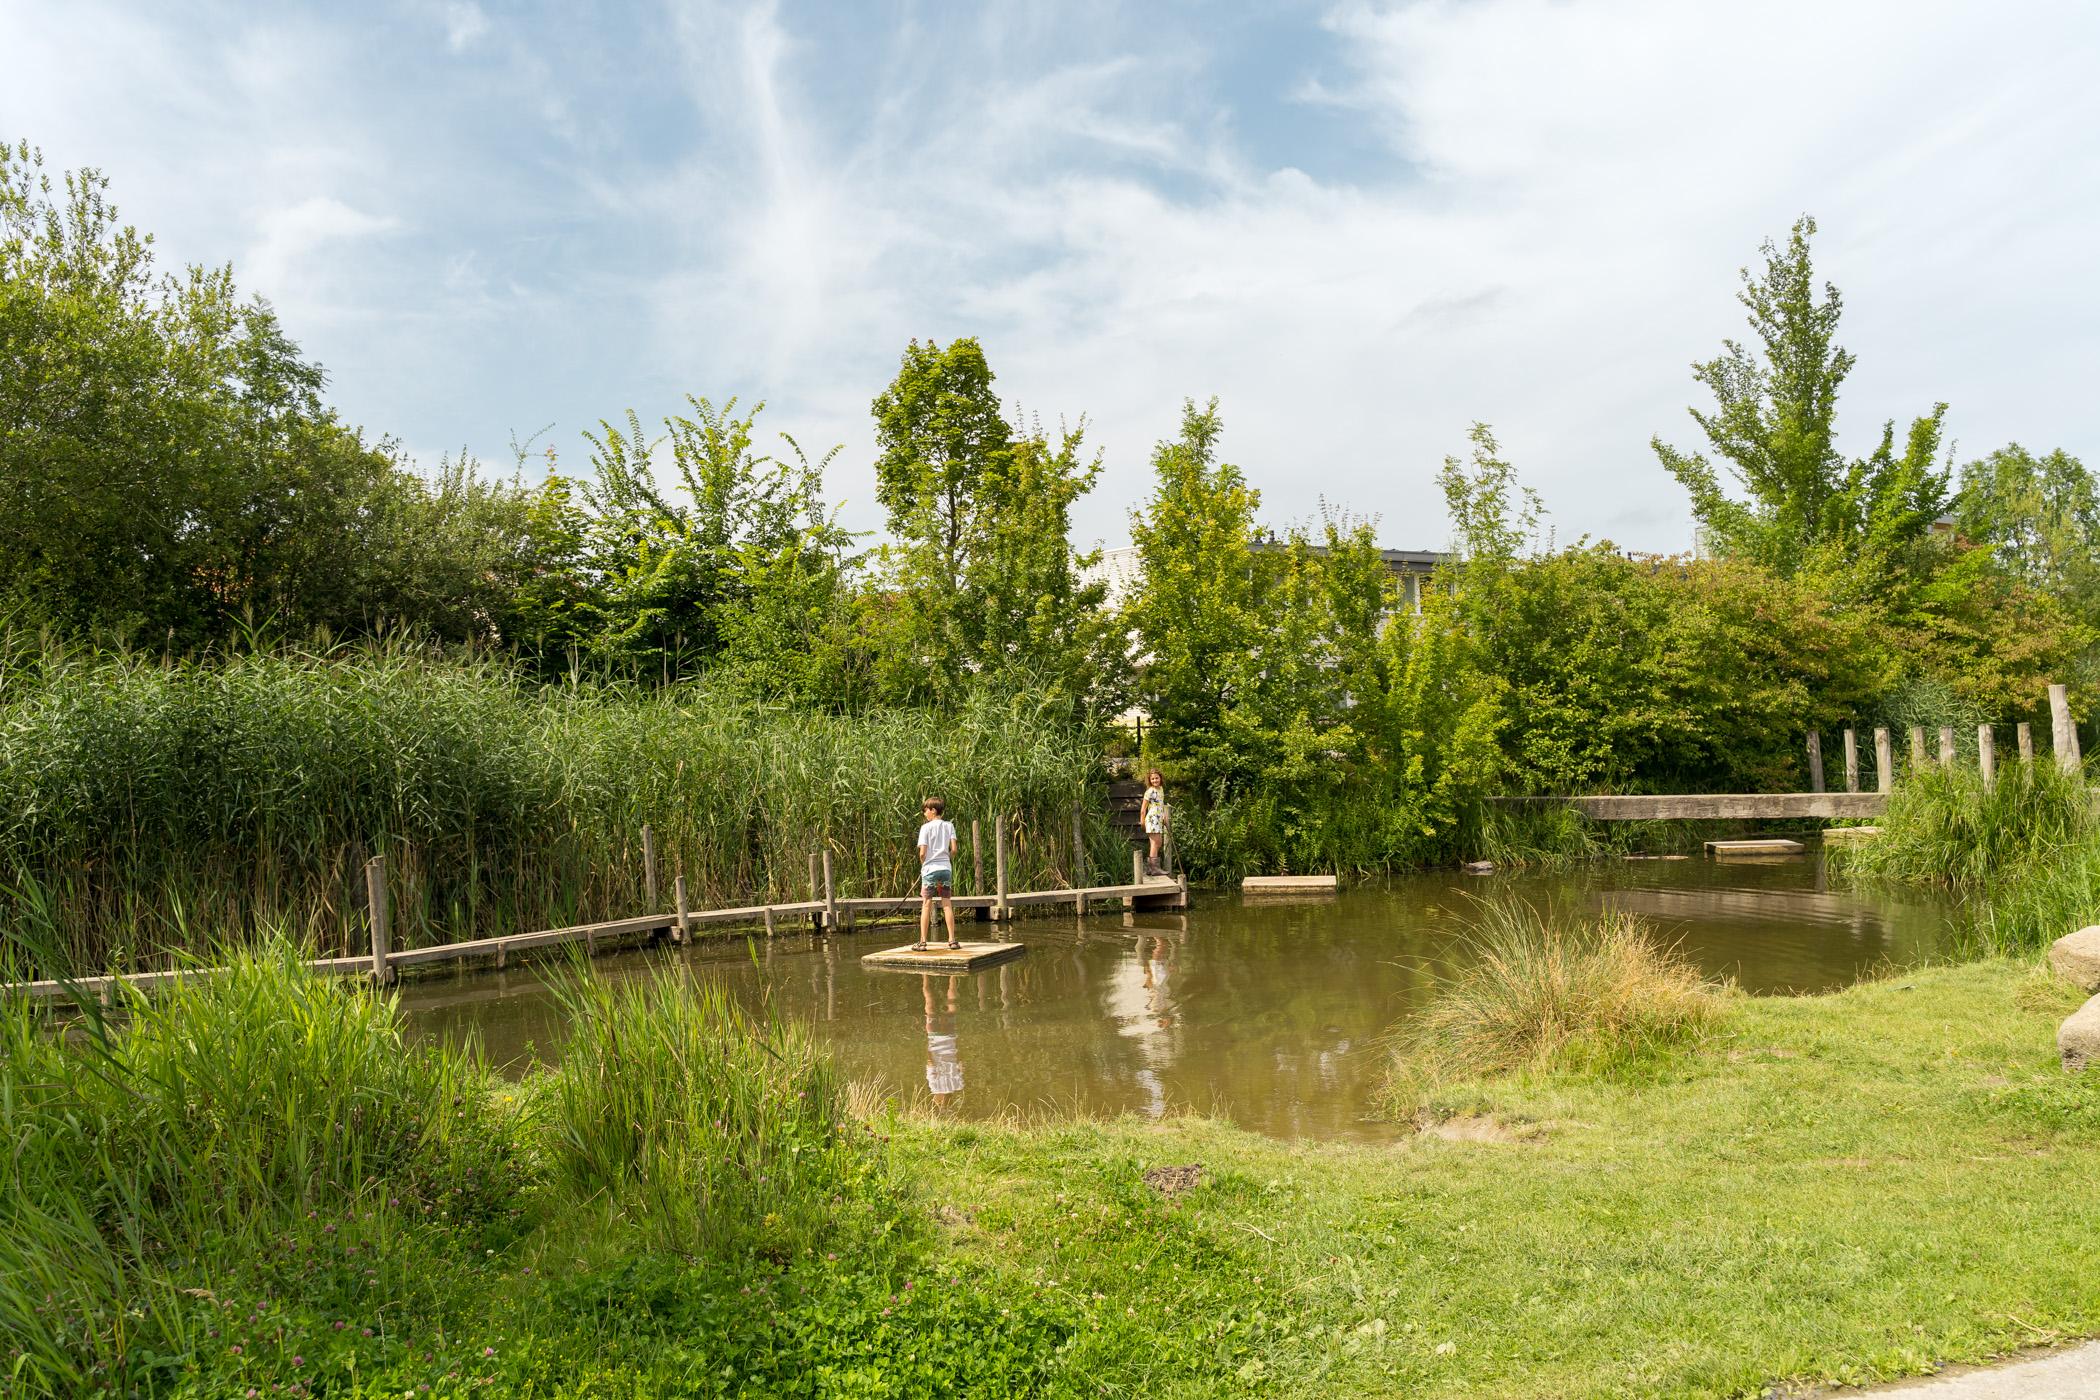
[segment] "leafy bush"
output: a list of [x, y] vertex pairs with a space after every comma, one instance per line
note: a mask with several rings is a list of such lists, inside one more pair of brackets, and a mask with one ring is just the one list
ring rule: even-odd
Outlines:
[[1615, 912], [1581, 916], [1554, 916], [1521, 899], [1488, 901], [1470, 938], [1466, 965], [1397, 1036], [1389, 1099], [1396, 1110], [1411, 1111], [1438, 1085], [1513, 1072], [1609, 1066], [1696, 1037], [1714, 1024], [1723, 1010], [1723, 989], [1709, 982], [1677, 951], [1659, 943], [1638, 916]]

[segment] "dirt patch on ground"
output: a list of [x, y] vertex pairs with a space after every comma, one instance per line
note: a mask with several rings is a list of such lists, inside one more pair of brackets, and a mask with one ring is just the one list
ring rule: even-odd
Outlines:
[[1142, 1178], [1143, 1182], [1166, 1197], [1171, 1198], [1200, 1186], [1204, 1178], [1204, 1168], [1200, 1163], [1187, 1165], [1155, 1167], [1144, 1172]]
[[1417, 1121], [1417, 1137], [1449, 1142], [1480, 1143], [1516, 1143], [1535, 1140], [1545, 1132], [1542, 1125], [1527, 1123], [1512, 1123], [1490, 1114], [1462, 1113], [1443, 1118]]

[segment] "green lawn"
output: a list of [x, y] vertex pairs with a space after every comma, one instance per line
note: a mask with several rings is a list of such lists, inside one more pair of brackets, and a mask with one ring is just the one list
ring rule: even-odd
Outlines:
[[[1719, 1039], [1624, 1082], [1545, 1081], [1487, 1086], [1466, 1097], [1512, 1131], [1508, 1142], [1415, 1138], [1393, 1147], [1286, 1145], [1210, 1121], [1077, 1123], [1023, 1128], [914, 1123], [898, 1135], [911, 1172], [927, 1183], [957, 1251], [997, 1277], [1074, 1303], [1084, 1323], [1058, 1370], [1076, 1389], [1153, 1396], [1245, 1387], [1265, 1394], [1758, 1395], [1789, 1381], [1885, 1379], [2100, 1329], [2100, 1076], [2069, 1077], [2055, 1065], [2053, 1029], [2078, 996], [2019, 965], [2003, 962], [1925, 970], [1826, 997], [1741, 1000]], [[1146, 1167], [1201, 1162], [1207, 1180], [1170, 1203], [1139, 1181]]]
[[[839, 1125], [859, 1144], [819, 1186], [830, 1209], [813, 1234], [762, 1207], [767, 1186], [675, 1172], [662, 1144], [629, 1186], [599, 1191], [554, 1168], [596, 1115], [563, 1115], [555, 1078], [518, 1089], [452, 1074], [425, 1107], [469, 1123], [346, 1194], [327, 1179], [227, 1216], [215, 1208], [229, 1162], [289, 1171], [269, 1107], [230, 1090], [211, 1111], [237, 1127], [177, 1124], [210, 1179], [127, 1208], [81, 1165], [33, 1202], [0, 1198], [17, 1223], [0, 1235], [0, 1307], [13, 1322], [3, 1361], [21, 1377], [32, 1345], [94, 1361], [78, 1383], [43, 1384], [40, 1394], [528, 1397], [1054, 1395], [1754, 1396], [1817, 1380], [1876, 1380], [2100, 1330], [2100, 1074], [2067, 1076], [2054, 1064], [2053, 1028], [2077, 996], [2020, 963], [1930, 969], [1823, 998], [1735, 999], [1712, 1039], [1603, 1081], [1572, 1076], [1446, 1091], [1452, 1105], [1499, 1141], [1413, 1135], [1384, 1147], [1278, 1143], [1208, 1120], [972, 1124], [909, 1118]], [[317, 1085], [350, 1050], [300, 1058], [275, 1020], [229, 1021], [216, 1054], [252, 1041]], [[664, 1213], [704, 1181], [753, 1243], [732, 1249]], [[380, 1108], [386, 1077], [368, 1065], [341, 1120], [299, 1139], [311, 1153]], [[628, 1043], [605, 1084], [624, 1093], [680, 1058]], [[1168, 1199], [1142, 1181], [1147, 1168], [1201, 1163], [1202, 1183]], [[89, 1249], [95, 1222], [144, 1221], [142, 1244]], [[28, 1032], [13, 1042], [18, 1074], [48, 1061], [53, 1042]], [[89, 1118], [81, 1146], [130, 1141], [124, 1122]], [[386, 1025], [370, 1009], [344, 1021], [346, 1047]], [[240, 985], [289, 996], [266, 969]], [[805, 1101], [795, 1082], [776, 1086], [784, 1113]], [[45, 1138], [76, 1131], [30, 1114]], [[195, 1244], [156, 1243], [173, 1226]]]

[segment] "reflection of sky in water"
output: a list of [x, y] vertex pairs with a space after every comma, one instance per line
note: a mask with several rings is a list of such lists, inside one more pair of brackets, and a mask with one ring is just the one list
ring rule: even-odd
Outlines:
[[[633, 976], [666, 959], [731, 990], [743, 1001], [811, 1022], [851, 1076], [967, 1116], [1046, 1110], [1159, 1115], [1179, 1108], [1213, 1112], [1276, 1136], [1379, 1137], [1385, 1130], [1364, 1120], [1383, 1070], [1382, 1040], [1463, 957], [1463, 923], [1474, 898], [1503, 892], [1575, 909], [1622, 908], [1642, 914], [1712, 975], [1733, 977], [1750, 992], [1829, 989], [1883, 964], [1910, 962], [1938, 948], [1946, 920], [1941, 906], [1879, 892], [1854, 892], [1809, 858], [1773, 863], [1607, 862], [1565, 874], [1474, 878], [1444, 874], [1412, 877], [1322, 900], [1254, 903], [1232, 894], [1200, 894], [1188, 913], [1030, 918], [1016, 926], [1030, 950], [1022, 959], [957, 978], [862, 968], [859, 954], [908, 938], [908, 932], [876, 926], [827, 941], [806, 935], [705, 944], [682, 959], [667, 953], [620, 955], [597, 964], [607, 976]], [[561, 1030], [536, 973], [530, 970], [407, 983], [403, 998], [418, 1026], [442, 1035], [478, 1032], [498, 1062], [515, 1063], [557, 1041]]]

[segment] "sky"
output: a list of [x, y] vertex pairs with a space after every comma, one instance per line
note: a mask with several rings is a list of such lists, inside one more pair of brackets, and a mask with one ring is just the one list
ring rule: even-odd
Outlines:
[[554, 446], [564, 471], [588, 469], [583, 430], [633, 409], [647, 422], [682, 409], [684, 394], [765, 402], [763, 433], [789, 432], [813, 454], [842, 443], [826, 483], [852, 525], [876, 526], [869, 407], [912, 338], [979, 337], [1009, 404], [1048, 427], [1084, 416], [1104, 474], [1074, 515], [1077, 538], [1119, 546], [1185, 398], [1221, 400], [1227, 458], [1261, 490], [1269, 523], [1317, 520], [1324, 506], [1375, 517], [1385, 545], [1435, 549], [1449, 537], [1433, 473], [1483, 420], [1547, 507], [1555, 536], [1672, 552], [1692, 542], [1686, 499], [1654, 459], [1650, 437], [1696, 446], [1690, 366], [1743, 332], [1735, 274], [1804, 212], [1816, 216], [1818, 270], [1844, 289], [1843, 343], [1859, 357], [1839, 410], [1848, 450], [1944, 400], [1961, 461], [2013, 440], [2100, 461], [2100, 7], [2084, 3], [1684, 3], [1680, 0], [1471, 0], [1467, 3], [819, 4], [504, 5], [487, 0], [245, 4], [0, 0], [0, 135], [41, 146], [49, 167], [99, 166], [127, 220], [154, 233], [164, 262], [228, 263], [328, 373], [333, 404], [425, 466], [462, 449], [507, 474], [513, 439]]

